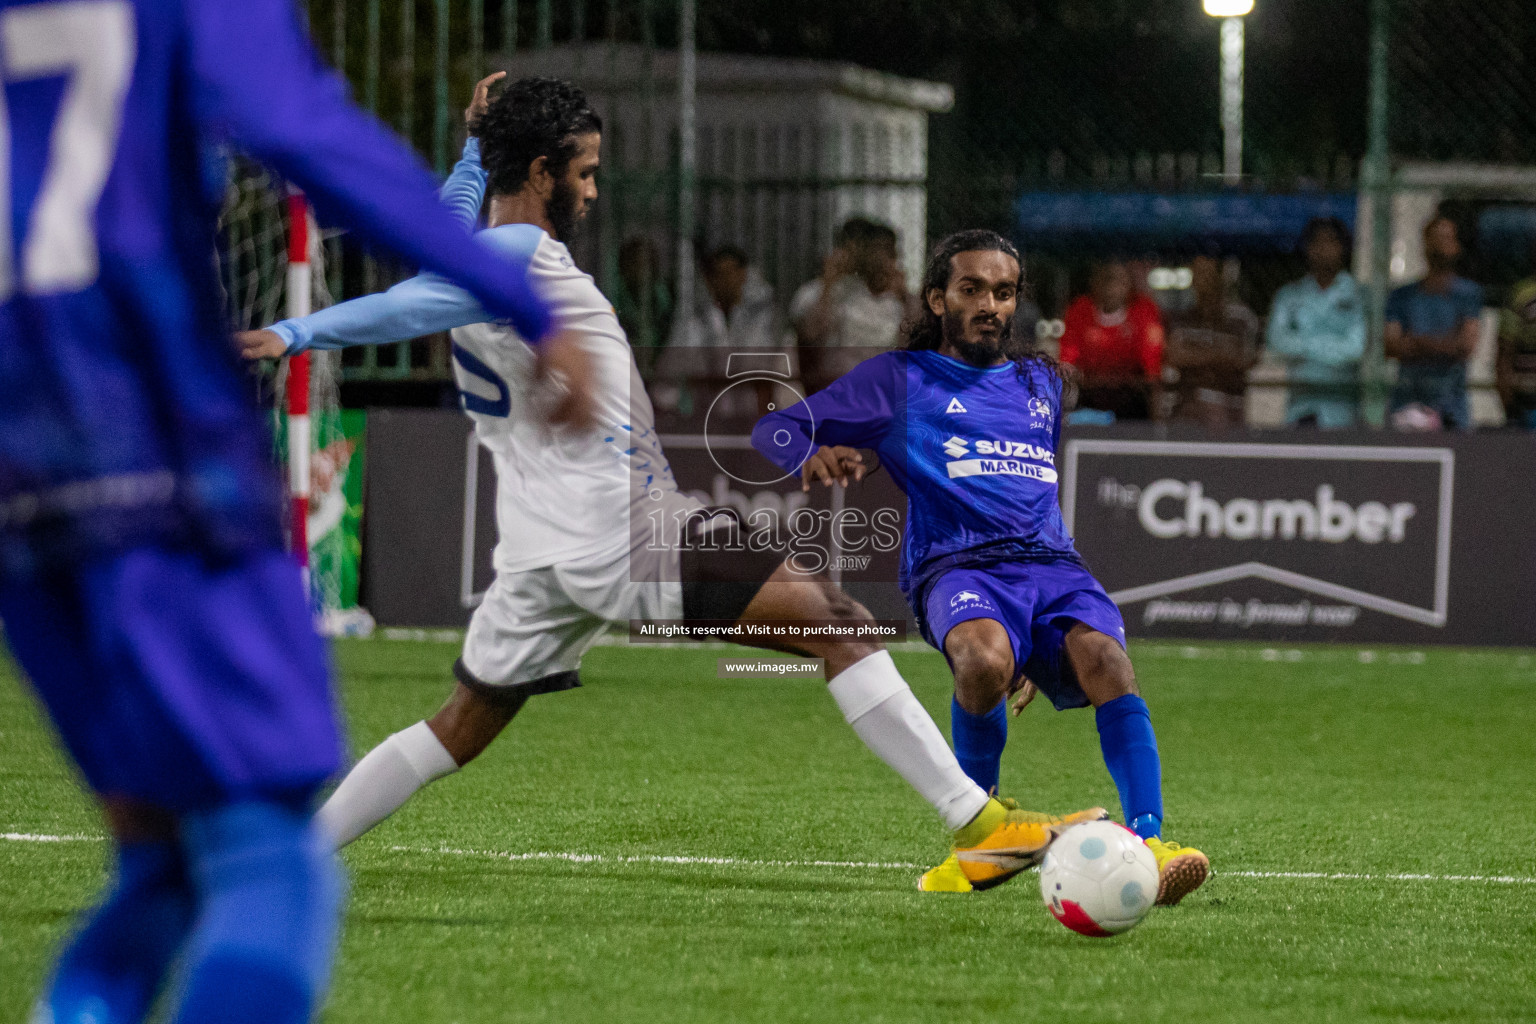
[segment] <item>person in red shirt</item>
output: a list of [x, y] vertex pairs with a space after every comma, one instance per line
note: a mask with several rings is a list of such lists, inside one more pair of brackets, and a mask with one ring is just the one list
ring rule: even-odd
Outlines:
[[1124, 263], [1110, 260], [1095, 266], [1090, 279], [1090, 292], [1074, 301], [1066, 311], [1059, 359], [1075, 367], [1081, 375], [1079, 407], [1113, 412], [1117, 419], [1161, 419], [1161, 383], [1164, 331], [1157, 305], [1145, 296], [1131, 297], [1131, 278]]

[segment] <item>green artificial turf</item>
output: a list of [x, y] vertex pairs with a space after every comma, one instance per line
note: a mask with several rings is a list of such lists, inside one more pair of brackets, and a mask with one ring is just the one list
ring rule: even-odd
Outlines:
[[[463, 773], [436, 784], [346, 853], [353, 893], [326, 1020], [336, 1022], [889, 1022], [1519, 1021], [1536, 1019], [1535, 663], [1521, 652], [1302, 650], [1141, 645], [1132, 649], [1162, 748], [1169, 837], [1208, 851], [1218, 874], [1195, 895], [1115, 940], [1084, 939], [1058, 926], [1042, 908], [1033, 875], [982, 895], [919, 895], [913, 869], [877, 865], [936, 861], [945, 837], [928, 807], [861, 746], [818, 681], [714, 679], [719, 649], [603, 647], [588, 656], [582, 690], [535, 699], [499, 744]], [[23, 1020], [53, 947], [102, 881], [103, 843], [0, 840], [0, 1020]], [[0, 678], [0, 832], [93, 837], [101, 829], [20, 685]], [[1003, 767], [1003, 790], [1033, 809], [1118, 808], [1089, 712], [1054, 713], [1040, 702], [1016, 722]], [[375, 640], [340, 645], [344, 696], [357, 752], [432, 711], [448, 691], [452, 645]], [[905, 651], [896, 661], [947, 733], [949, 679], [939, 656]], [[1240, 872], [1336, 872], [1373, 878], [1253, 878]], [[602, 859], [511, 859], [536, 852], [600, 855]], [[728, 858], [734, 863], [667, 862], [663, 857]], [[876, 866], [812, 866], [809, 861], [877, 862]]]

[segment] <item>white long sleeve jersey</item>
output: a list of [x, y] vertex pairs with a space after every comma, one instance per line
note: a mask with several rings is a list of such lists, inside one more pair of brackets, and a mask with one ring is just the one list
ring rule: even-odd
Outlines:
[[576, 267], [566, 247], [542, 231], [530, 263], [530, 280], [551, 305], [558, 326], [578, 332], [595, 365], [595, 430], [580, 433], [545, 425], [534, 386], [535, 355], [510, 326], [492, 321], [453, 329], [454, 366], [463, 404], [481, 443], [493, 454], [497, 475], [497, 571], [509, 572], [537, 568], [613, 550], [627, 537], [632, 547], [649, 541], [649, 511], [696, 507], [698, 503], [680, 493], [656, 432], [654, 411], [627, 340], [612, 307], [590, 276]]
[[492, 453], [497, 476], [496, 513], [499, 537], [493, 561], [497, 572], [519, 572], [618, 551], [627, 540], [632, 551], [651, 542], [653, 515], [659, 510], [666, 523], [699, 504], [679, 491], [655, 430], [654, 412], [628, 342], [611, 305], [590, 276], [577, 267], [566, 246], [532, 224], [512, 224], [480, 231], [482, 241], [528, 258], [530, 284], [550, 303], [556, 326], [578, 332], [594, 362], [595, 428], [584, 431], [548, 427], [541, 412], [535, 353], [508, 323], [493, 320], [470, 294], [437, 275], [421, 274], [388, 290], [273, 326], [293, 351], [393, 341], [451, 328], [455, 373], [463, 409], [473, 422], [478, 440]]

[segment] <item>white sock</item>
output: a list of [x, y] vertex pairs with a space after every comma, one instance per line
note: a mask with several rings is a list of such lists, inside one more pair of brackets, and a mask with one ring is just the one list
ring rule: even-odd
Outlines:
[[316, 820], [338, 849], [347, 845], [393, 813], [421, 788], [435, 780], [458, 770], [458, 765], [424, 720], [390, 736], [361, 759], [317, 813]]
[[973, 820], [989, 800], [987, 794], [965, 774], [936, 725], [900, 675], [888, 652], [882, 650], [854, 664], [830, 681], [828, 687], [847, 720], [867, 746], [920, 793], [936, 809], [951, 830], [959, 829]]

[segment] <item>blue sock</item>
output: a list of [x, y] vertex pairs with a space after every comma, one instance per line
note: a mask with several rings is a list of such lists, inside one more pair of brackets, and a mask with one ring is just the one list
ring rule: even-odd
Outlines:
[[1099, 706], [1095, 713], [1104, 760], [1118, 790], [1125, 820], [1138, 835], [1148, 838], [1160, 835], [1163, 815], [1160, 759], [1148, 709], [1141, 697], [1130, 693]]
[[163, 983], [167, 970], [183, 943], [192, 922], [194, 901], [178, 847], [174, 843], [142, 842], [123, 845], [116, 850], [115, 876], [105, 900], [88, 918], [60, 956], [42, 1000], [52, 1015], [39, 1014], [40, 1019], [66, 1024], [89, 1021], [105, 1024], [134, 1024], [145, 1017]]
[[951, 712], [953, 741], [956, 757], [964, 772], [984, 790], [990, 793], [997, 787], [1000, 773], [1000, 760], [1007, 738], [1006, 700], [1001, 702], [988, 713], [976, 715], [964, 710], [956, 699], [952, 698]]
[[198, 922], [188, 944], [183, 990], [173, 1020], [179, 1024], [304, 1024], [310, 1020], [326, 985], [337, 929], [344, 880], [328, 845], [312, 826], [307, 809], [254, 801], [187, 816], [183, 821], [184, 846], [200, 902]]

